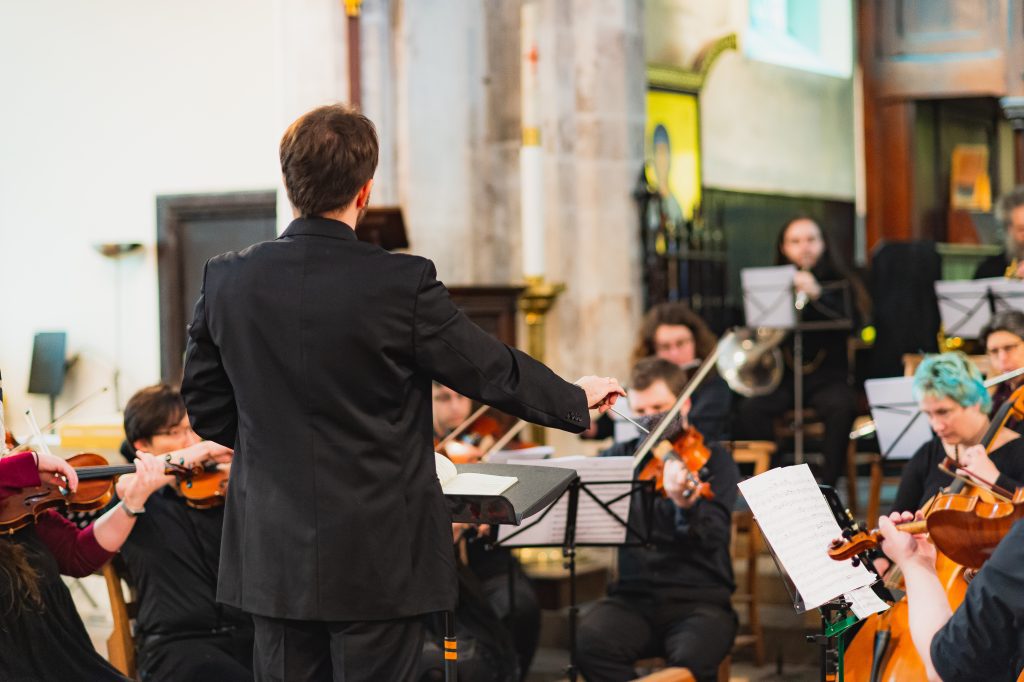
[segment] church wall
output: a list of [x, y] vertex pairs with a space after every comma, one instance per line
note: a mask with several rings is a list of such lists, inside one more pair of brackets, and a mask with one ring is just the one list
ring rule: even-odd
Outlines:
[[[156, 255], [156, 195], [167, 194], [275, 189], [280, 182], [275, 147], [281, 131], [276, 4], [268, 0], [133, 2], [126, 0], [80, 3], [39, 0], [28, 3], [0, 3], [0, 131], [0, 255], [4, 317], [0, 358], [12, 427], [24, 434], [23, 410], [30, 405], [42, 422], [48, 414], [46, 398], [26, 396], [33, 333], [50, 330], [67, 330], [69, 354], [79, 354], [57, 406], [58, 412], [110, 381], [115, 363], [121, 366], [123, 396], [159, 379], [159, 336]], [[115, 263], [94, 251], [93, 244], [112, 241], [144, 243], [144, 252], [123, 258], [120, 290], [115, 290]], [[106, 414], [116, 410], [110, 393], [84, 407], [82, 414]], [[114, 328], [115, 295], [121, 299], [124, 320], [121, 330]], [[113, 358], [116, 333], [121, 332], [122, 357]]]

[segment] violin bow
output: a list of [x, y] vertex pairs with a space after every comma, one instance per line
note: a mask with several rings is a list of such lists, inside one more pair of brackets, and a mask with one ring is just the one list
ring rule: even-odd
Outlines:
[[[109, 386], [99, 389], [81, 400], [56, 417], [50, 422], [41, 428], [39, 432], [44, 432], [51, 429], [85, 404], [100, 395], [110, 390]], [[26, 441], [8, 452], [7, 454], [13, 454], [31, 449], [33, 440], [37, 437], [34, 431]]]
[[490, 408], [488, 405], [482, 405], [468, 417], [445, 436], [438, 444], [435, 450], [441, 450], [447, 444], [457, 437], [473, 424], [480, 416]]
[[684, 405], [714, 366], [721, 351], [735, 333], [729, 330], [719, 341], [715, 348], [704, 361], [678, 397], [676, 401], [654, 428], [650, 431], [638, 448], [633, 457], [634, 467], [638, 466], [652, 449], [662, 440], [665, 432], [672, 421], [679, 413]]

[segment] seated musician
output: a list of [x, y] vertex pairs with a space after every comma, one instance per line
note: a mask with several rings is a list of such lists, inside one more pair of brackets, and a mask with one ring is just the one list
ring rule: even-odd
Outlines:
[[[847, 346], [849, 331], [841, 329], [803, 332], [803, 384], [804, 406], [815, 410], [824, 424], [822, 451], [825, 462], [819, 478], [823, 484], [833, 485], [844, 470], [849, 440], [848, 436], [857, 412], [857, 398], [848, 381], [849, 366]], [[796, 265], [793, 285], [798, 297], [805, 297], [806, 303], [801, 314], [805, 322], [825, 322], [837, 315], [854, 317], [854, 327], [858, 317], [866, 312], [868, 296], [856, 277], [840, 266], [827, 242], [826, 234], [813, 219], [798, 216], [785, 224], [778, 235], [776, 265]], [[786, 370], [779, 386], [771, 394], [745, 399], [737, 412], [739, 437], [756, 440], [774, 440], [773, 421], [794, 408], [794, 356], [793, 341], [791, 336], [782, 346]], [[849, 289], [854, 310], [847, 310], [845, 288]]]
[[[484, 414], [471, 423], [456, 437], [437, 450], [459, 464], [478, 462], [482, 456], [494, 443], [499, 427], [497, 421], [491, 416]], [[467, 420], [473, 411], [473, 403], [470, 399], [439, 383], [432, 382], [432, 400], [435, 447], [449, 434]]]
[[907, 511], [879, 519], [879, 527], [884, 539], [882, 549], [902, 570], [909, 606], [909, 626], [913, 643], [926, 669], [929, 680], [948, 682], [982, 680], [989, 682], [1014, 682], [1024, 670], [1024, 522], [1019, 520], [1006, 535], [969, 585], [963, 603], [952, 613], [946, 592], [936, 574], [936, 548], [925, 536], [913, 536], [896, 528], [894, 522], [911, 521], [915, 516]]
[[[1005, 310], [995, 314], [981, 332], [978, 340], [984, 347], [991, 366], [991, 376], [998, 376], [1024, 367], [1024, 313], [1017, 310]], [[1024, 384], [1024, 376], [1005, 381], [996, 386], [992, 395], [992, 415], [1010, 397], [1015, 389]]]
[[[138, 663], [141, 680], [183, 682], [252, 680], [253, 628], [250, 616], [215, 601], [224, 509], [222, 505], [202, 510], [190, 507], [169, 484], [152, 497], [122, 552], [131, 583], [137, 592], [139, 610], [137, 616]], [[122, 448], [129, 460], [138, 451], [171, 458], [174, 463], [189, 467], [211, 461], [228, 462], [232, 450], [208, 441], [201, 441], [190, 427], [180, 393], [164, 383], [139, 390], [127, 403], [124, 414], [126, 441]]]
[[[642, 359], [655, 356], [672, 362], [687, 371], [695, 370], [701, 360], [714, 351], [717, 339], [700, 316], [682, 302], [666, 302], [655, 305], [644, 316], [632, 356], [634, 364]], [[729, 439], [732, 402], [732, 393], [724, 380], [713, 370], [694, 392], [689, 416], [690, 422], [707, 440], [720, 441]], [[592, 422], [591, 427], [580, 436], [586, 439], [602, 440], [615, 435], [614, 418], [606, 414]]]
[[[634, 364], [645, 358], [654, 356], [670, 361], [683, 369], [694, 370], [699, 363], [713, 352], [716, 344], [715, 336], [701, 317], [684, 303], [670, 302], [655, 305], [644, 317], [632, 358]], [[728, 439], [732, 394], [724, 380], [713, 369], [693, 394], [688, 420], [707, 440], [716, 441]]]
[[[521, 676], [525, 678], [537, 648], [541, 615], [538, 601], [532, 585], [526, 577], [519, 563], [507, 548], [500, 547], [488, 549], [486, 545], [488, 530], [481, 533], [456, 525], [459, 538], [465, 537], [465, 553], [466, 565], [477, 582], [492, 611], [511, 633], [518, 656]], [[447, 387], [435, 382], [432, 391], [435, 437], [439, 440], [471, 416], [473, 408], [471, 400]], [[470, 438], [464, 441], [457, 439], [447, 444], [449, 457], [459, 453], [465, 461], [476, 461], [494, 441], [496, 425], [493, 418], [485, 416], [476, 421], [487, 419], [482, 429], [475, 429], [472, 425], [466, 431]], [[486, 431], [485, 441], [477, 440], [478, 431]], [[510, 571], [514, 585], [510, 596]], [[460, 579], [460, 594], [463, 590], [465, 581]]]
[[[678, 460], [668, 460], [663, 471], [666, 497], [655, 499], [651, 541], [653, 548], [625, 547], [618, 549], [618, 581], [609, 588], [609, 595], [582, 617], [578, 633], [579, 665], [588, 682], [621, 681], [635, 678], [634, 663], [641, 658], [663, 656], [670, 666], [687, 667], [698, 680], [715, 681], [719, 664], [731, 650], [738, 622], [730, 600], [735, 587], [729, 551], [732, 515], [740, 473], [728, 453], [719, 444], [709, 443], [711, 454], [706, 466], [714, 499], [705, 499], [688, 493], [693, 487]], [[685, 373], [676, 364], [656, 357], [642, 360], [633, 368], [629, 398], [632, 410], [651, 426], [673, 405], [686, 382]], [[603, 456], [632, 455], [639, 441], [613, 445]], [[631, 503], [630, 520], [641, 519], [644, 507], [640, 494]], [[665, 436], [678, 437], [685, 428], [685, 412]]]
[[[121, 547], [138, 521], [128, 510], [141, 509], [152, 493], [163, 485], [165, 461], [143, 454], [136, 462], [137, 474], [123, 475], [118, 482], [118, 491], [123, 501], [84, 529], [80, 529], [53, 510], [44, 511], [35, 521], [11, 534], [0, 535], [0, 680], [53, 680], [126, 681], [123, 677], [96, 652], [61, 574], [77, 577], [89, 575], [106, 563]], [[75, 471], [62, 459], [48, 454], [23, 452], [0, 459], [0, 500], [10, 497], [23, 489], [56, 482], [55, 476], [65, 477], [71, 490], [78, 486]]]
[[1004, 230], [1004, 250], [1000, 253], [983, 259], [978, 265], [974, 274], [974, 279], [1001, 277], [1024, 279], [1024, 186], [1018, 185], [1007, 194], [1002, 196], [996, 204], [996, 218]]
[[988, 454], [979, 443], [990, 423], [988, 414], [991, 400], [979, 371], [962, 352], [953, 352], [925, 357], [914, 373], [914, 396], [935, 434], [933, 439], [920, 447], [905, 467], [893, 507], [897, 511], [916, 511], [940, 489], [950, 484], [953, 478], [938, 468], [947, 456], [978, 477], [1012, 491], [1024, 480], [1024, 439], [1011, 429], [1001, 429]]

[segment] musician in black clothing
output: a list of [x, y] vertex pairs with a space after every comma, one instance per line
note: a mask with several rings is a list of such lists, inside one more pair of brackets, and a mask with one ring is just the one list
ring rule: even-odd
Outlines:
[[[139, 677], [145, 682], [245, 682], [253, 680], [253, 619], [235, 608], [217, 603], [215, 598], [224, 510], [223, 505], [201, 510], [189, 507], [172, 486], [167, 485], [151, 496], [131, 535], [120, 551], [138, 598], [137, 631]], [[127, 403], [124, 415], [126, 441], [121, 450], [131, 462], [137, 450], [167, 457], [187, 467], [208, 462], [230, 463], [231, 450], [200, 438], [191, 430], [179, 392], [164, 384], [141, 389]]]
[[[709, 443], [711, 454], [707, 464], [713, 500], [686, 493], [693, 488], [678, 461], [668, 460], [664, 473], [666, 496], [655, 500], [651, 548], [625, 547], [619, 549], [619, 580], [609, 588], [609, 595], [582, 617], [578, 633], [579, 664], [588, 682], [615, 682], [636, 678], [633, 664], [642, 657], [663, 656], [670, 665], [689, 668], [698, 680], [715, 680], [717, 667], [731, 649], [738, 624], [730, 599], [735, 587], [729, 551], [732, 510], [737, 496], [738, 470], [728, 453], [719, 444]], [[643, 421], [653, 425], [670, 408], [685, 385], [685, 375], [674, 363], [651, 357], [637, 364], [631, 377], [630, 405]], [[639, 441], [614, 445], [603, 456], [632, 455]], [[644, 502], [635, 494], [630, 509], [631, 519], [642, 518]], [[668, 439], [683, 432], [682, 419], [666, 432]]]
[[[1024, 313], [1011, 309], [996, 313], [980, 332], [979, 341], [984, 347], [991, 366], [991, 376], [997, 376], [1024, 367]], [[995, 413], [999, 408], [1012, 394], [1015, 389], [1024, 384], [1024, 376], [1004, 381], [996, 386], [992, 395], [991, 415]], [[1020, 430], [1021, 424], [1011, 424], [1013, 428]]]
[[996, 219], [1005, 229], [1005, 247], [1003, 252], [986, 258], [978, 264], [973, 279], [1000, 277], [1024, 278], [1024, 186], [1019, 185], [1000, 199], [996, 206]]
[[914, 394], [936, 437], [921, 446], [904, 469], [893, 507], [894, 511], [915, 511], [942, 488], [949, 485], [954, 478], [937, 468], [947, 456], [984, 481], [992, 482], [1012, 492], [1024, 479], [1024, 439], [1011, 429], [1001, 429], [988, 454], [980, 442], [990, 423], [988, 415], [991, 401], [979, 371], [962, 352], [954, 352], [926, 357], [917, 368], [914, 377]]
[[[654, 356], [670, 361], [690, 373], [695, 370], [702, 359], [707, 357], [714, 351], [717, 340], [702, 318], [683, 302], [665, 302], [653, 306], [644, 316], [632, 354], [631, 363], [635, 364], [645, 358]], [[707, 440], [729, 440], [731, 427], [730, 420], [733, 395], [725, 381], [713, 369], [693, 394], [689, 420]], [[587, 439], [603, 440], [616, 434], [613, 418], [606, 415], [595, 421], [591, 428], [580, 436]]]
[[[804, 407], [813, 408], [824, 422], [824, 440], [822, 448], [825, 461], [819, 481], [832, 486], [844, 470], [850, 429], [856, 416], [857, 400], [848, 378], [848, 329], [824, 330], [803, 333], [803, 383]], [[845, 272], [838, 264], [828, 245], [825, 233], [815, 221], [806, 217], [797, 217], [786, 223], [778, 235], [776, 264], [781, 265], [793, 264], [798, 268], [793, 281], [798, 300], [807, 301], [801, 315], [804, 322], [819, 322], [831, 320], [836, 316], [852, 315], [855, 327], [859, 316], [867, 312], [866, 292], [853, 275]], [[791, 336], [782, 346], [787, 367], [779, 387], [769, 395], [749, 398], [742, 403], [738, 411], [737, 429], [740, 437], [755, 440], [773, 440], [773, 421], [794, 407], [793, 343]]]
[[909, 605], [909, 623], [912, 640], [927, 672], [929, 681], [964, 682], [979, 680], [990, 682], [1015, 682], [1024, 670], [1024, 571], [1024, 521], [1018, 521], [1006, 535], [969, 585], [963, 601], [955, 612], [951, 612], [946, 592], [936, 573], [936, 547], [924, 536], [912, 536], [895, 528], [894, 523], [910, 521], [915, 515], [894, 513], [879, 520], [879, 528], [885, 539], [881, 548], [902, 569]]

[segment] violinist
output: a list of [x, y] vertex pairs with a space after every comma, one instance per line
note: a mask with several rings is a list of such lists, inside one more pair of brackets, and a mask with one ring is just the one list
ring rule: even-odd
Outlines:
[[884, 539], [882, 550], [902, 569], [909, 607], [909, 626], [914, 645], [924, 664], [929, 680], [951, 682], [981, 680], [988, 682], [1014, 682], [1024, 669], [1024, 521], [1018, 521], [1006, 535], [969, 585], [964, 599], [955, 612], [951, 612], [946, 592], [936, 573], [936, 548], [926, 537], [911, 535], [896, 528], [895, 523], [912, 521], [914, 514], [896, 512], [879, 520], [879, 528]]
[[[1024, 313], [1011, 309], [996, 313], [980, 332], [979, 341], [984, 347], [991, 366], [991, 375], [996, 376], [1024, 367]], [[995, 413], [999, 408], [1024, 381], [1021, 376], [998, 384], [993, 392], [991, 414]]]
[[981, 478], [1012, 491], [1024, 480], [1024, 439], [1010, 429], [1000, 429], [989, 453], [979, 443], [990, 422], [988, 417], [991, 400], [979, 371], [962, 352], [953, 352], [925, 357], [915, 372], [913, 384], [914, 396], [935, 434], [933, 439], [921, 446], [904, 468], [893, 507], [897, 511], [910, 511], [918, 509], [941, 488], [950, 484], [953, 478], [938, 468], [947, 456]]
[[[53, 510], [44, 511], [34, 522], [9, 535], [0, 535], [0, 680], [59, 680], [122, 681], [126, 680], [96, 652], [61, 574], [77, 577], [89, 575], [106, 563], [121, 547], [138, 521], [134, 511], [141, 510], [153, 492], [163, 485], [165, 461], [143, 454], [136, 462], [137, 473], [121, 476], [116, 487], [122, 501], [84, 529], [79, 529]], [[0, 498], [6, 498], [25, 488], [58, 482], [72, 490], [77, 489], [77, 475], [63, 459], [43, 453], [23, 452], [0, 459]]]
[[[715, 681], [718, 666], [731, 649], [738, 623], [730, 602], [734, 584], [730, 553], [731, 517], [739, 479], [738, 469], [726, 451], [712, 442], [706, 466], [713, 499], [687, 494], [695, 487], [679, 460], [668, 459], [664, 466], [665, 497], [654, 500], [651, 548], [623, 547], [618, 552], [618, 581], [609, 588], [609, 595], [583, 616], [578, 630], [579, 666], [589, 682], [616, 682], [637, 677], [632, 665], [642, 657], [663, 656], [670, 666], [687, 667], [699, 681]], [[659, 358], [646, 358], [635, 365], [631, 376], [630, 406], [645, 426], [656, 424], [686, 386], [686, 375], [676, 364]], [[632, 455], [639, 441], [613, 445], [602, 456]], [[684, 433], [686, 423], [685, 410], [665, 435], [674, 440]], [[644, 501], [634, 494], [630, 512], [631, 519], [642, 517]]]
[[[867, 294], [857, 279], [840, 266], [828, 244], [825, 232], [813, 219], [801, 216], [788, 221], [780, 231], [777, 242], [776, 265], [796, 265], [793, 284], [797, 299], [807, 301], [800, 315], [805, 322], [827, 321], [835, 314], [849, 313], [854, 319], [867, 313]], [[842, 330], [826, 330], [803, 333], [803, 386], [805, 407], [813, 408], [824, 422], [823, 454], [825, 462], [819, 481], [832, 486], [844, 470], [850, 429], [856, 416], [857, 400], [848, 378], [849, 369], [847, 347], [849, 332]], [[768, 395], [748, 398], [740, 405], [738, 427], [742, 438], [757, 440], [773, 440], [773, 420], [794, 408], [793, 340], [789, 338], [782, 347], [787, 368], [779, 387]], [[849, 288], [854, 309], [847, 312], [845, 288]]]
[[[471, 463], [478, 462], [486, 451], [494, 444], [500, 428], [496, 420], [491, 416], [484, 414], [479, 417], [456, 437], [438, 451], [458, 463]], [[435, 449], [445, 437], [469, 418], [473, 410], [473, 401], [438, 382], [432, 382], [432, 402]]]
[[[502, 547], [487, 548], [485, 543], [494, 528], [481, 532], [474, 527], [455, 523], [456, 541], [465, 540], [466, 575], [460, 571], [460, 589], [459, 610], [456, 614], [456, 624], [474, 623], [486, 629], [489, 616], [497, 621], [490, 624], [495, 631], [507, 628], [513, 640], [518, 660], [518, 668], [522, 677], [527, 674], [538, 644], [541, 615], [538, 599], [532, 585], [523, 572], [521, 566], [509, 549]], [[473, 405], [471, 400], [447, 387], [434, 381], [432, 392], [433, 422], [435, 426], [435, 438], [440, 439], [471, 416]], [[480, 425], [472, 426], [462, 433], [470, 435], [470, 442], [457, 439], [448, 443], [448, 452], [450, 459], [455, 453], [478, 460], [488, 444], [474, 440], [483, 432], [491, 442], [498, 427], [494, 419], [485, 415], [477, 419]], [[479, 595], [483, 595], [487, 605], [476, 607], [470, 617], [460, 617], [460, 612]], [[472, 680], [472, 671], [460, 672], [459, 677]], [[492, 633], [480, 633], [479, 639], [485, 642]]]
[[[250, 617], [235, 609], [217, 603], [215, 598], [224, 512], [222, 505], [203, 509], [191, 508], [172, 485], [165, 485], [150, 498], [134, 532], [121, 550], [130, 583], [136, 589], [138, 608], [136, 619], [137, 662], [142, 681], [199, 682], [209, 680], [236, 682], [252, 681], [253, 627]], [[141, 389], [129, 399], [124, 412], [125, 441], [121, 450], [131, 462], [141, 451], [189, 468], [199, 464], [230, 463], [232, 450], [208, 441], [201, 441], [190, 427], [180, 393], [165, 383]], [[173, 483], [173, 477], [165, 477], [165, 483]]]
[[1024, 278], [1024, 186], [1018, 185], [1007, 194], [1002, 196], [996, 205], [996, 220], [1004, 228], [1004, 248], [1003, 252], [986, 258], [979, 263], [974, 274], [974, 279], [1002, 277], [1020, 279]]

